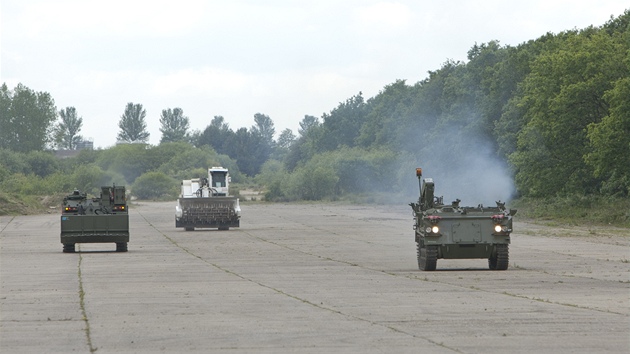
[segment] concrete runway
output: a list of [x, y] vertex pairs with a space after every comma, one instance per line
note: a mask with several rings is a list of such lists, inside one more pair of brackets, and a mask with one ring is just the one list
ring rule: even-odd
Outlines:
[[510, 247], [510, 268], [506, 271], [489, 271], [486, 260], [438, 260], [436, 272], [418, 271], [410, 208], [406, 206], [383, 207], [330, 204], [284, 204], [242, 203], [241, 227], [227, 231], [203, 230], [188, 232], [174, 227], [174, 203], [137, 203], [130, 208], [131, 236], [128, 253], [116, 253], [114, 244], [78, 244], [76, 254], [64, 254], [59, 239], [59, 214], [0, 217], [0, 353], [193, 353], [594, 353], [630, 353], [630, 229], [557, 229], [517, 222]]

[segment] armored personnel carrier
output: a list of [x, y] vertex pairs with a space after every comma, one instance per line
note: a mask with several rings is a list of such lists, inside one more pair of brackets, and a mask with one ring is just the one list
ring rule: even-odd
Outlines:
[[129, 240], [129, 218], [126, 200], [125, 186], [102, 186], [100, 196], [95, 198], [88, 198], [86, 193], [81, 193], [78, 189], [63, 199], [61, 219], [61, 242], [63, 246], [63, 252], [68, 253], [75, 252], [75, 243], [116, 243], [116, 252], [124, 252], [128, 250], [127, 244]]
[[474, 207], [463, 207], [458, 204], [462, 201], [458, 199], [446, 206], [443, 202], [443, 197], [434, 197], [435, 188], [433, 180], [429, 178], [422, 179], [422, 169], [416, 168], [416, 174], [419, 180], [420, 190], [420, 196], [417, 203], [409, 203], [413, 210], [414, 220], [415, 240], [417, 244], [417, 257], [419, 269], [427, 271], [436, 270], [437, 259], [462, 259], [487, 258], [490, 270], [507, 270], [509, 262], [509, 254], [510, 234], [512, 230], [512, 218], [516, 213], [515, 209], [506, 209], [505, 204], [497, 200], [496, 207], [485, 207], [481, 205]]

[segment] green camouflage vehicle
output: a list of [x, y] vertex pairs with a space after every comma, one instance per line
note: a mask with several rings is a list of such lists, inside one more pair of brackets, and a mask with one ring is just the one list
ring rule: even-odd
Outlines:
[[116, 243], [116, 252], [126, 252], [129, 239], [129, 218], [126, 200], [125, 186], [102, 186], [100, 197], [96, 198], [88, 198], [86, 194], [77, 190], [63, 199], [61, 221], [61, 242], [63, 246], [63, 252], [68, 253], [75, 252], [75, 243], [106, 243], [111, 242]]
[[509, 254], [510, 234], [512, 230], [512, 217], [517, 213], [515, 209], [506, 210], [504, 202], [496, 201], [496, 207], [485, 207], [481, 205], [474, 207], [461, 207], [459, 198], [448, 205], [443, 205], [443, 197], [434, 197], [435, 186], [431, 178], [422, 179], [422, 171], [419, 167], [416, 171], [420, 186], [420, 195], [418, 203], [409, 203], [413, 210], [414, 220], [415, 239], [417, 244], [417, 257], [419, 269], [427, 271], [435, 271], [437, 259], [464, 259], [487, 258], [491, 270], [507, 270], [509, 262]]

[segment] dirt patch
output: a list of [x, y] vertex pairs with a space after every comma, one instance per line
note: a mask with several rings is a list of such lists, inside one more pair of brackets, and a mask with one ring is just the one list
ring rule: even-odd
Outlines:
[[604, 226], [588, 225], [584, 226], [570, 225], [564, 225], [552, 222], [542, 223], [537, 223], [529, 221], [517, 222], [515, 224], [515, 229], [517, 233], [528, 235], [543, 237], [576, 238], [586, 239], [590, 242], [600, 242], [609, 244], [630, 246], [630, 229], [612, 226]]
[[0, 215], [33, 215], [49, 213], [56, 213], [63, 199], [63, 195], [41, 196], [31, 196], [21, 197], [4, 193], [0, 193]]
[[239, 199], [242, 201], [259, 201], [263, 199], [264, 195], [262, 191], [259, 191], [251, 189], [243, 189], [239, 191]]

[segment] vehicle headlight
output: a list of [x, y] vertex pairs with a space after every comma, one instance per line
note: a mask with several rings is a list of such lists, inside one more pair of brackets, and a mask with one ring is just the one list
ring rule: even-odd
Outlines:
[[498, 234], [498, 232], [502, 232], [502, 230], [503, 230], [501, 225], [495, 225], [494, 229], [496, 233], [497, 232]]
[[428, 227], [425, 229], [426, 233], [430, 233], [431, 231], [431, 227]]
[[438, 226], [434, 226], [431, 228], [431, 232], [435, 233], [435, 234], [439, 233], [439, 228]]

